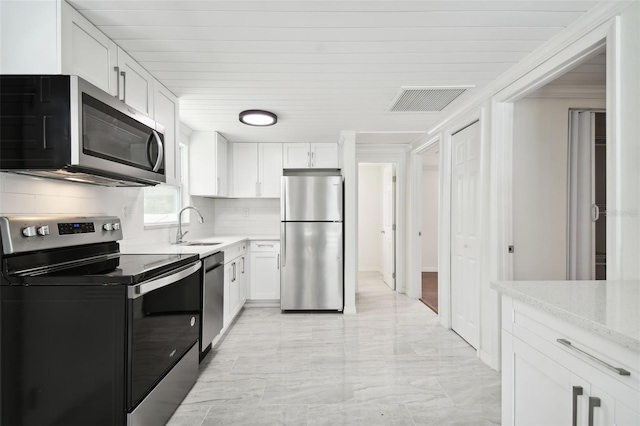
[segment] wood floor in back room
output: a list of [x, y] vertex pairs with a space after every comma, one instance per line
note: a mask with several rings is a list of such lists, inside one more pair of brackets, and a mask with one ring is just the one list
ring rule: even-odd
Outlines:
[[422, 296], [420, 299], [423, 303], [433, 310], [436, 313], [438, 313], [438, 272], [422, 272]]

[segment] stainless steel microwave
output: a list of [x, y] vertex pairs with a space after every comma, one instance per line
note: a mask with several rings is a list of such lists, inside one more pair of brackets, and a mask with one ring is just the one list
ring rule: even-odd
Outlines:
[[166, 182], [165, 167], [164, 127], [147, 116], [77, 76], [59, 75], [1, 75], [0, 80], [0, 170], [18, 173], [110, 186], [146, 186]]

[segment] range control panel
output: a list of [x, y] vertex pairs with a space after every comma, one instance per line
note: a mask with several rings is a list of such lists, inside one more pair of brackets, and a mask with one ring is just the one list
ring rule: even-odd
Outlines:
[[117, 241], [122, 239], [121, 223], [119, 218], [114, 216], [89, 216], [81, 217], [59, 216], [8, 216], [0, 218], [0, 230], [2, 241], [3, 254], [6, 254], [95, 243]]
[[73, 223], [58, 223], [58, 231], [60, 235], [72, 234], [85, 233], [95, 232], [95, 227], [93, 222], [75, 222]]

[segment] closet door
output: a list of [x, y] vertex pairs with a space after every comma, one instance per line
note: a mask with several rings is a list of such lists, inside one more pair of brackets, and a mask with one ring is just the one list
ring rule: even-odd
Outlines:
[[453, 135], [452, 142], [452, 188], [451, 211], [452, 216], [451, 239], [451, 288], [452, 328], [472, 346], [477, 349], [479, 342], [480, 281], [478, 237], [480, 220], [480, 126], [477, 122]]

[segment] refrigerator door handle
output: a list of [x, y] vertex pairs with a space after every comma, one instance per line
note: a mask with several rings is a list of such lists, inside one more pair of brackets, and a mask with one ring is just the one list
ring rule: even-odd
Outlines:
[[286, 266], [286, 223], [282, 221], [281, 226], [281, 240], [282, 238], [281, 245], [281, 266], [282, 268]]

